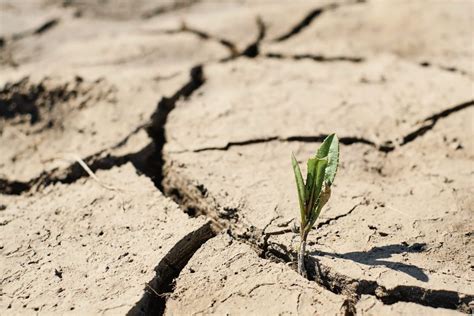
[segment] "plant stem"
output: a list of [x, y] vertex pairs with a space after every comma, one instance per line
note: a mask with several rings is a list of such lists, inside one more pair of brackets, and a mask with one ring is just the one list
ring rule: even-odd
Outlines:
[[307, 274], [305, 264], [305, 256], [306, 240], [307, 234], [303, 232], [301, 235], [300, 246], [299, 245], [298, 258], [298, 273], [305, 278], [307, 278]]

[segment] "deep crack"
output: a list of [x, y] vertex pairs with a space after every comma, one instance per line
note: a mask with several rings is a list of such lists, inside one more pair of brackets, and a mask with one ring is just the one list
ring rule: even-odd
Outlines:
[[0, 192], [1, 194], [12, 195], [18, 195], [24, 192], [29, 190], [30, 188], [31, 187], [29, 183], [20, 181], [13, 181], [6, 179], [0, 179]]
[[163, 315], [166, 305], [166, 300], [168, 295], [173, 292], [174, 281], [198, 249], [210, 239], [216, 236], [216, 232], [211, 227], [209, 222], [196, 230], [188, 234], [175, 244], [169, 252], [163, 257], [155, 268], [156, 276], [146, 285], [144, 295], [127, 314], [128, 316], [151, 315]]
[[[166, 140], [164, 125], [166, 124], [167, 117], [174, 108], [177, 101], [182, 97], [187, 98], [204, 83], [203, 67], [199, 65], [191, 69], [190, 76], [190, 81], [181, 88], [171, 97], [163, 97], [159, 103], [156, 110], [151, 119], [151, 123], [140, 125], [120, 141], [111, 147], [98, 152], [82, 159], [86, 164], [93, 171], [110, 169], [115, 166], [119, 166], [131, 161], [137, 169], [151, 178], [157, 187], [161, 189], [163, 159], [162, 154], [162, 150]], [[83, 177], [88, 175], [77, 161], [66, 168], [44, 171], [37, 177], [25, 182], [5, 179], [0, 179], [0, 193], [14, 195], [19, 195], [30, 191], [39, 189], [55, 183], [72, 183]], [[110, 155], [109, 151], [119, 148], [126, 144], [130, 138], [146, 126], [153, 142], [138, 152], [119, 156]], [[9, 112], [5, 112], [5, 116], [9, 115], [13, 116], [23, 112], [15, 108]], [[32, 106], [23, 111], [29, 114], [36, 107]], [[28, 80], [27, 78], [17, 83], [23, 85]], [[42, 93], [46, 89], [42, 88], [38, 93]], [[9, 86], [3, 89], [10, 89]]]
[[447, 290], [436, 290], [415, 286], [399, 285], [389, 290], [375, 281], [360, 279], [354, 279], [336, 272], [332, 271], [331, 267], [322, 265], [313, 257], [309, 257], [308, 260], [312, 277], [316, 282], [335, 293], [342, 293], [349, 288], [352, 296], [354, 294], [357, 299], [362, 295], [369, 295], [374, 296], [386, 305], [390, 305], [399, 302], [409, 302], [436, 308], [443, 308], [455, 310], [467, 313], [470, 311], [469, 304], [474, 298], [474, 296]]
[[261, 17], [257, 17], [256, 21], [258, 29], [258, 33], [256, 41], [247, 46], [242, 52], [241, 55], [246, 57], [253, 58], [257, 57], [260, 53], [260, 45], [261, 41], [265, 38], [266, 32], [266, 27]]
[[[307, 262], [310, 279], [334, 293], [347, 296], [345, 310], [346, 314], [353, 315], [357, 301], [363, 294], [374, 296], [383, 303], [388, 305], [400, 302], [410, 302], [431, 307], [452, 309], [464, 312], [469, 312], [469, 302], [474, 301], [474, 296], [447, 290], [434, 290], [416, 286], [399, 286], [389, 289], [372, 280], [356, 279], [335, 272], [330, 266], [322, 265], [313, 256], [307, 256]], [[274, 233], [267, 233], [254, 227], [244, 224], [238, 212], [230, 219], [220, 215], [219, 211], [220, 206], [207, 190], [204, 195], [197, 190], [189, 189], [195, 187], [189, 179], [173, 170], [172, 163], [168, 162], [164, 183], [164, 191], [167, 195], [171, 190], [180, 195], [182, 201], [192, 202], [197, 209], [197, 213], [207, 216], [211, 221], [219, 223], [220, 227], [226, 227], [229, 235], [233, 238], [251, 245], [261, 258], [280, 261], [293, 264], [297, 254], [283, 245], [269, 242], [269, 236], [288, 233], [292, 230], [287, 229]], [[333, 221], [349, 215], [361, 204], [357, 204], [349, 212], [320, 223], [316, 227], [321, 227]]]
[[159, 102], [156, 109], [151, 118], [151, 123], [147, 129], [149, 136], [153, 139], [154, 151], [147, 159], [146, 170], [143, 172], [150, 177], [158, 188], [162, 191], [163, 172], [162, 168], [164, 164], [163, 152], [163, 148], [166, 142], [166, 132], [165, 127], [168, 116], [175, 107], [177, 101], [181, 98], [187, 98], [205, 82], [204, 74], [202, 65], [199, 65], [192, 68], [190, 72], [190, 81], [188, 82], [171, 97], [163, 97]]

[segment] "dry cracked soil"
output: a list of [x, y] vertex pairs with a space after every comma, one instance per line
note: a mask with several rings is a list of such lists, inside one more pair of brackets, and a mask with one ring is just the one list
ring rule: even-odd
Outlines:
[[[474, 186], [474, 128], [474, 1], [408, 0], [233, 1], [187, 0], [152, 1], [0, 0], [0, 315], [46, 314], [173, 315], [450, 315], [472, 313], [474, 306]], [[291, 228], [297, 221], [298, 207], [289, 154], [293, 151], [302, 163], [332, 131], [338, 134], [341, 144], [341, 162], [331, 199], [309, 236], [306, 260], [308, 279], [295, 272], [298, 236]]]

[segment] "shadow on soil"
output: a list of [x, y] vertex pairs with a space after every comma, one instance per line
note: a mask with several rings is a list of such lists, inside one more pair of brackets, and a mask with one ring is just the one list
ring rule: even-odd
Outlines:
[[350, 252], [341, 254], [321, 251], [312, 252], [311, 255], [322, 256], [327, 255], [332, 257], [350, 260], [363, 264], [373, 266], [384, 266], [391, 269], [405, 273], [418, 280], [426, 283], [429, 279], [422, 269], [414, 265], [404, 263], [382, 260], [380, 259], [390, 258], [393, 254], [412, 253], [419, 253], [425, 251], [426, 243], [416, 243], [409, 246], [403, 243], [401, 244], [395, 244], [372, 248], [368, 251], [364, 251]]

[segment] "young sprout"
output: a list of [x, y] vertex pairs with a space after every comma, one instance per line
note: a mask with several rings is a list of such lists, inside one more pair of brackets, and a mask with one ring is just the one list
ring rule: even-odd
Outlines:
[[314, 157], [307, 161], [307, 171], [306, 184], [303, 180], [300, 168], [294, 154], [292, 154], [292, 164], [295, 176], [300, 209], [300, 244], [298, 252], [298, 271], [302, 276], [307, 277], [304, 261], [306, 242], [309, 233], [320, 214], [322, 209], [329, 199], [331, 194], [331, 187], [337, 171], [339, 158], [339, 142], [336, 134], [331, 134], [325, 139]]

